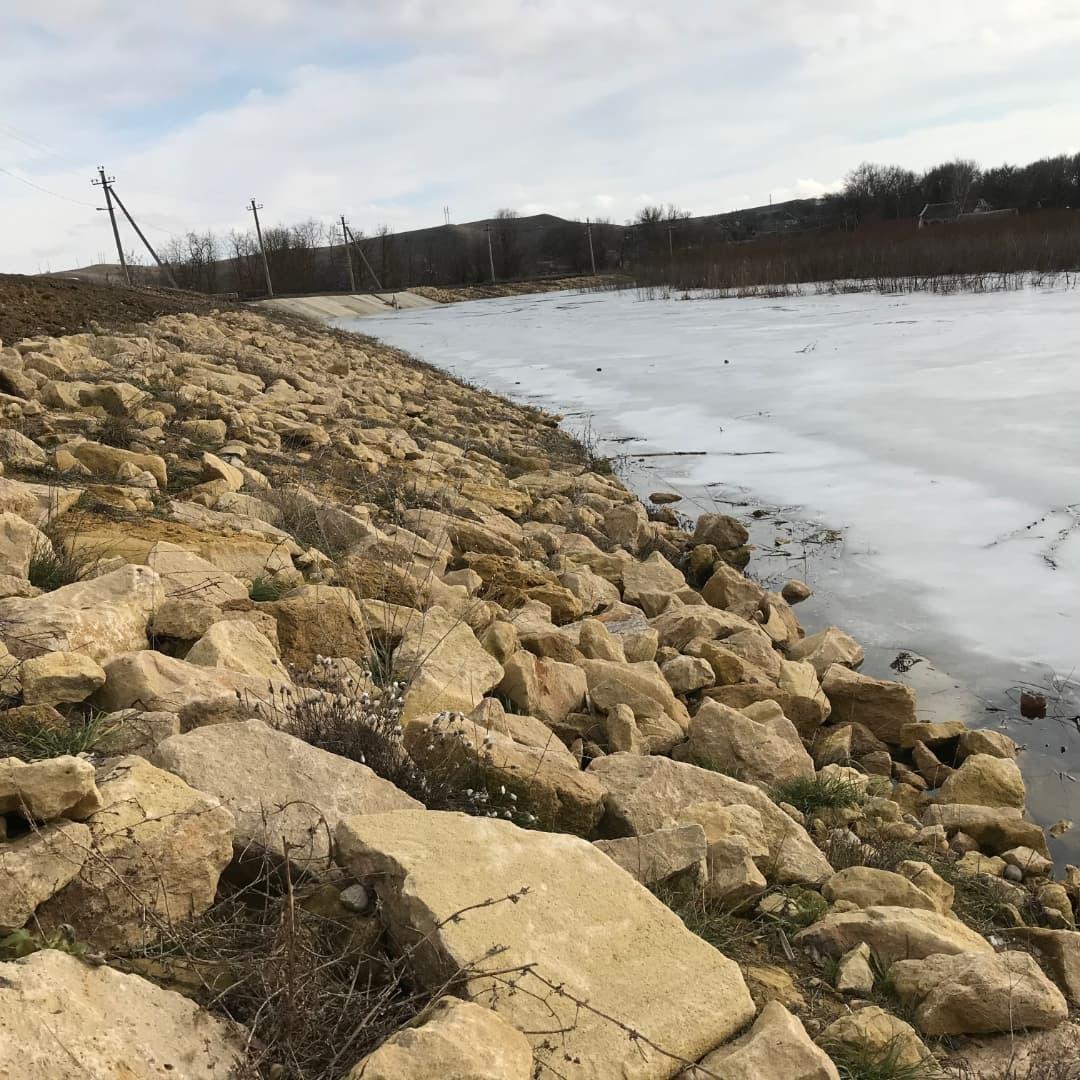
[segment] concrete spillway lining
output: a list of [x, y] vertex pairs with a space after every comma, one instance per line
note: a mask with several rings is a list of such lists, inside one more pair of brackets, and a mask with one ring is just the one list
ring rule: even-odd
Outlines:
[[439, 306], [437, 302], [411, 292], [404, 291], [393, 293], [338, 294], [320, 296], [286, 297], [255, 301], [252, 306], [265, 307], [324, 321], [335, 319], [389, 314], [396, 309], [410, 309]]

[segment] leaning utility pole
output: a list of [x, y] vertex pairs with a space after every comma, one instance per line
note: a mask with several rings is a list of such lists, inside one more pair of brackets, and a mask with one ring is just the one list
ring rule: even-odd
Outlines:
[[489, 263], [492, 283], [495, 283], [496, 279], [495, 269], [491, 237], [492, 230], [490, 224], [485, 229], [487, 236], [487, 243], [489, 258]]
[[356, 249], [364, 265], [374, 280], [378, 290], [382, 291], [383, 287], [378, 277], [375, 273], [362, 248], [349, 228], [346, 225], [347, 236]]
[[592, 275], [596, 276], [596, 267], [591, 227], [591, 221], [587, 217], [586, 227]]
[[356, 285], [352, 259], [352, 255], [349, 240], [348, 226], [344, 215], [340, 217], [343, 236], [343, 241], [345, 257], [347, 262], [349, 286], [350, 293], [356, 293]]
[[258, 210], [263, 208], [263, 204], [257, 204], [253, 196], [247, 209], [253, 212], [256, 231], [260, 249], [265, 278], [268, 297], [273, 298], [273, 291], [270, 272], [258, 215]]
[[112, 201], [110, 186], [116, 177], [106, 177], [104, 168], [99, 165], [99, 180], [91, 181], [92, 185], [103, 187], [106, 200], [106, 208], [109, 215], [119, 260], [127, 286], [131, 286], [131, 277], [123, 251]]
[[173, 288], [179, 287], [167, 262], [162, 261], [133, 218], [126, 208], [118, 193], [113, 189], [111, 193], [115, 201], [157, 265], [166, 275]]

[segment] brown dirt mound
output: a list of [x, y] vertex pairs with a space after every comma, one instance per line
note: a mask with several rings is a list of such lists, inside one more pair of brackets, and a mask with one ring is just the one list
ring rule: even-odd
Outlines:
[[[72, 334], [90, 329], [92, 323], [104, 328], [119, 329], [166, 314], [188, 311], [207, 310], [211, 305], [207, 298], [189, 293], [96, 284], [55, 277], [36, 277], [0, 274], [0, 343], [9, 344], [26, 337]], [[212, 306], [223, 306], [220, 301]]]

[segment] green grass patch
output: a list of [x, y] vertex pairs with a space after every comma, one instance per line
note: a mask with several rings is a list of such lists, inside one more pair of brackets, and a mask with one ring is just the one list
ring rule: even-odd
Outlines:
[[787, 803], [809, 816], [825, 810], [851, 808], [862, 804], [866, 798], [862, 786], [841, 776], [817, 774], [811, 777], [798, 777], [779, 783], [772, 788], [771, 794], [774, 801]]

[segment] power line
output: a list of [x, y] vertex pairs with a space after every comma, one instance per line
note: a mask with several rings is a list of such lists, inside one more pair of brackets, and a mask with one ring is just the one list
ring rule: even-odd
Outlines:
[[0, 166], [0, 172], [1, 172], [26, 185], [39, 191], [79, 206], [91, 209], [97, 209], [97, 207], [92, 205], [51, 190], [31, 181], [8, 169]]
[[0, 123], [0, 132], [17, 141], [31, 148], [45, 151], [46, 153], [53, 154], [58, 153], [55, 149], [39, 141], [23, 136], [13, 129]]

